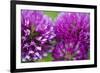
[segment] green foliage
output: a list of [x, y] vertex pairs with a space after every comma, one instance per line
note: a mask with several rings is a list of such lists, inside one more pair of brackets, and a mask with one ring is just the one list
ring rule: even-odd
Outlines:
[[52, 20], [55, 20], [56, 16], [57, 18], [58, 12], [56, 11], [44, 11], [45, 14], [52, 18]]
[[39, 62], [48, 62], [53, 60], [52, 55], [51, 53], [48, 53], [48, 56], [40, 60], [37, 61]]

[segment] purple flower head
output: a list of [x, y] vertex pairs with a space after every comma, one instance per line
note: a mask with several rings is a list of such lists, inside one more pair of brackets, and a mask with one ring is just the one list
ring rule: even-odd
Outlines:
[[89, 53], [90, 45], [90, 15], [89, 13], [73, 12], [61, 12], [58, 16], [56, 21], [55, 24], [55, 29], [56, 39], [58, 43], [55, 47], [55, 49], [53, 51], [53, 57], [57, 60], [75, 60], [73, 59], [82, 60], [90, 58], [88, 57]]
[[22, 61], [35, 61], [41, 59], [46, 55], [44, 54], [47, 54], [51, 48], [50, 44], [49, 46], [49, 41], [53, 39], [55, 36], [53, 29], [53, 24], [51, 19], [41, 11], [29, 10], [21, 10], [21, 43], [22, 53], [21, 51], [22, 57]]

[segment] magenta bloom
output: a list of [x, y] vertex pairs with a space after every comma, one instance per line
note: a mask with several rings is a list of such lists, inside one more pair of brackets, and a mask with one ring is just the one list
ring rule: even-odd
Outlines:
[[46, 56], [47, 56], [47, 54], [51, 49], [51, 45], [50, 47], [49, 43], [55, 36], [53, 28], [53, 24], [51, 19], [41, 11], [29, 10], [21, 10], [21, 50], [22, 48], [21, 54], [22, 58], [22, 62], [33, 61], [35, 61], [41, 59]]
[[88, 13], [71, 12], [61, 12], [58, 16], [55, 22], [55, 31], [57, 43], [53, 51], [53, 56], [55, 60], [82, 60], [89, 59], [90, 42], [90, 14]]

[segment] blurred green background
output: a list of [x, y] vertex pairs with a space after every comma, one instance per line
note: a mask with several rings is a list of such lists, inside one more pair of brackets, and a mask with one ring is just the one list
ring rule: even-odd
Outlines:
[[44, 11], [44, 13], [48, 16], [52, 18], [52, 20], [55, 20], [58, 14], [58, 12], [56, 11]]

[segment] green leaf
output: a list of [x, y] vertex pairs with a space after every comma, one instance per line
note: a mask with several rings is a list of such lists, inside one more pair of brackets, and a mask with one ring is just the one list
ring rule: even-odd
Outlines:
[[52, 18], [52, 20], [55, 20], [56, 16], [57, 18], [58, 12], [56, 11], [44, 11], [44, 13]]
[[37, 61], [39, 62], [48, 62], [53, 60], [51, 53], [48, 53], [48, 56], [40, 60]]

